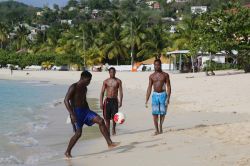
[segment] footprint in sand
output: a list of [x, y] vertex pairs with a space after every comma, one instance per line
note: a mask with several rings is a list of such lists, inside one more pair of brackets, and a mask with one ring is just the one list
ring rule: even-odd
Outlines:
[[154, 145], [145, 146], [145, 148], [151, 148], [159, 146], [158, 144], [154, 144]]
[[249, 166], [250, 164], [250, 158], [242, 158], [241, 160], [237, 162], [237, 165], [240, 166]]

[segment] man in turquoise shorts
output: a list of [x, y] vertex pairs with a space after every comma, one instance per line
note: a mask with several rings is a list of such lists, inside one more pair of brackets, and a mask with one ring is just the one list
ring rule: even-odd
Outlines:
[[[168, 73], [162, 71], [161, 66], [161, 60], [157, 58], [154, 62], [154, 64], [155, 72], [149, 76], [149, 83], [146, 96], [146, 106], [147, 108], [149, 98], [151, 94], [152, 89], [152, 85], [153, 86], [152, 105], [152, 113], [154, 121], [155, 129], [156, 130], [154, 134], [157, 135], [163, 133], [163, 131], [162, 126], [167, 112], [167, 108], [170, 101], [171, 89], [170, 79]], [[160, 118], [160, 125], [159, 122], [159, 116]]]

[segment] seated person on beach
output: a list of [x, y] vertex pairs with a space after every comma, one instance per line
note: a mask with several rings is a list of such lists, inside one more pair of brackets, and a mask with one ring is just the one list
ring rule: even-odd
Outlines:
[[90, 83], [92, 77], [91, 73], [87, 71], [83, 71], [81, 74], [80, 80], [70, 86], [65, 98], [64, 102], [68, 111], [70, 114], [71, 120], [75, 133], [73, 137], [71, 138], [65, 154], [66, 157], [71, 158], [71, 151], [78, 139], [81, 137], [82, 133], [82, 128], [85, 123], [87, 126], [91, 126], [95, 123], [99, 125], [99, 127], [100, 131], [106, 140], [107, 143], [109, 148], [116, 147], [119, 143], [112, 142], [110, 138], [109, 133], [102, 118], [94, 112], [90, 110], [88, 105], [86, 96], [87, 92], [87, 87]]
[[[163, 133], [163, 131], [162, 127], [167, 111], [167, 107], [169, 103], [170, 99], [171, 92], [171, 88], [170, 81], [168, 73], [163, 72], [161, 68], [161, 61], [160, 59], [156, 59], [154, 62], [154, 64], [155, 72], [149, 76], [149, 84], [147, 89], [146, 100], [146, 106], [147, 108], [148, 101], [151, 94], [152, 89], [152, 85], [154, 91], [152, 97], [152, 112], [155, 128], [155, 135], [157, 135]], [[160, 115], [160, 125], [158, 121], [158, 119]], [[167, 85], [167, 88], [164, 87]]]
[[[103, 84], [100, 96], [100, 108], [103, 109], [103, 114], [106, 124], [106, 126], [110, 134], [110, 120], [112, 120], [113, 121], [112, 134], [113, 135], [117, 134], [116, 133], [116, 124], [113, 119], [115, 114], [118, 112], [118, 107], [119, 109], [122, 105], [123, 94], [122, 85], [122, 81], [119, 79], [115, 77], [116, 72], [115, 68], [111, 67], [109, 70], [109, 72], [110, 78], [106, 79], [103, 83]], [[103, 104], [104, 92], [106, 92], [106, 97]], [[118, 98], [118, 90], [119, 92], [119, 101]]]

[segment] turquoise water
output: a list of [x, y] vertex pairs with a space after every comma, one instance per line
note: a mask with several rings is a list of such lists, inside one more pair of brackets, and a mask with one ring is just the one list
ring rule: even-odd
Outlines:
[[51, 84], [47, 82], [36, 82], [14, 81], [0, 80], [0, 120], [0, 134], [4, 134], [7, 132], [11, 132], [19, 130], [19, 126], [34, 119], [34, 114], [39, 110], [46, 104], [52, 103], [55, 99], [62, 98], [65, 94], [65, 86]]
[[63, 98], [66, 92], [67, 87], [63, 85], [56, 85], [48, 82], [22, 81], [18, 81], [0, 80], [0, 165], [2, 164], [6, 165], [11, 164], [18, 164], [23, 163], [15, 157], [15, 151], [19, 148], [28, 148], [34, 146], [39, 143], [35, 139], [31, 137], [31, 132], [37, 132], [46, 128], [49, 122], [46, 119], [46, 117], [43, 113], [43, 111], [48, 111], [58, 99]]

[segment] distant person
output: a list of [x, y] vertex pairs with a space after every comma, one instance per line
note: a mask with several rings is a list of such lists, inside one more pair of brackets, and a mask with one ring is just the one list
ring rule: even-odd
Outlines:
[[65, 98], [64, 102], [68, 111], [70, 114], [71, 120], [75, 133], [74, 135], [70, 140], [69, 144], [65, 153], [66, 158], [70, 158], [72, 157], [71, 152], [72, 149], [82, 134], [82, 128], [85, 123], [87, 126], [91, 126], [95, 123], [99, 125], [99, 128], [107, 143], [109, 148], [111, 148], [115, 147], [119, 145], [119, 143], [112, 142], [108, 131], [106, 127], [103, 119], [89, 108], [86, 96], [87, 92], [87, 87], [90, 83], [91, 82], [92, 74], [91, 73], [87, 71], [83, 71], [81, 74], [80, 80], [70, 86]]
[[[113, 119], [115, 114], [118, 112], [118, 107], [119, 109], [122, 105], [123, 96], [122, 81], [116, 77], [115, 76], [116, 72], [115, 68], [111, 67], [110, 69], [109, 67], [109, 73], [110, 77], [103, 82], [103, 84], [100, 96], [100, 107], [103, 111], [103, 115], [106, 123], [106, 126], [110, 134], [110, 121], [112, 120], [113, 125], [112, 130], [112, 135], [116, 135], [116, 124]], [[104, 101], [103, 103], [103, 101], [105, 90], [106, 92], [106, 97]], [[118, 97], [118, 90], [119, 92], [119, 100]]]
[[[162, 71], [161, 64], [161, 60], [157, 58], [154, 62], [154, 64], [155, 72], [149, 76], [149, 84], [147, 90], [146, 98], [146, 102], [145, 104], [147, 108], [148, 106], [148, 101], [151, 94], [152, 88], [153, 85], [152, 105], [152, 112], [154, 123], [155, 128], [155, 132], [154, 135], [157, 135], [163, 133], [163, 131], [162, 126], [167, 112], [167, 108], [170, 101], [171, 91], [171, 86], [170, 81], [169, 74]], [[160, 118], [160, 125], [159, 122], [159, 116]]]

